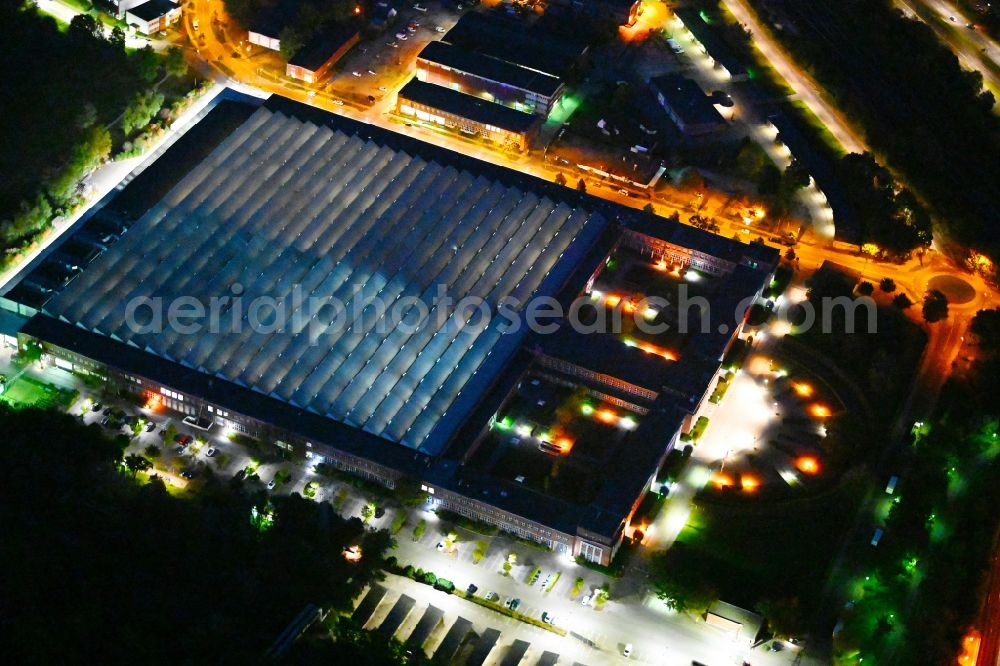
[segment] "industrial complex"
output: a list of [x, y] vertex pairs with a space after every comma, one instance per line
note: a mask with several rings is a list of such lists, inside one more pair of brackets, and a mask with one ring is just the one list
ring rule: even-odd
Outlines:
[[[646, 492], [657, 485], [663, 459], [695, 421], [750, 307], [772, 279], [778, 250], [730, 240], [289, 100], [272, 98], [262, 105], [238, 98], [222, 101], [166, 153], [26, 271], [0, 302], [21, 346], [39, 343], [47, 363], [101, 379], [156, 406], [189, 416], [203, 427], [230, 429], [392, 487], [403, 477], [420, 482], [429, 510], [446, 509], [595, 563], [608, 564], [629, 531], [629, 520]], [[516, 326], [541, 295], [564, 307], [542, 327]], [[186, 325], [164, 326], [154, 313], [166, 304]], [[468, 297], [484, 305], [475, 313], [448, 305]], [[197, 316], [202, 306], [216, 317], [204, 323]]]

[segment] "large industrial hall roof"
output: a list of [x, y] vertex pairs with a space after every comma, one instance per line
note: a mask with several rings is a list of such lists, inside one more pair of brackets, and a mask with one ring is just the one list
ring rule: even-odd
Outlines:
[[[585, 251], [607, 223], [603, 216], [575, 205], [571, 193], [564, 200], [549, 187], [532, 188], [529, 180], [500, 180], [495, 169], [464, 158], [450, 161], [441, 149], [418, 150], [411, 144], [381, 137], [360, 123], [312, 121], [301, 115], [263, 106], [230, 135], [117, 241], [43, 307], [50, 316], [189, 368], [432, 454], [439, 452], [518, 345], [524, 333], [504, 335], [498, 316], [483, 328], [455, 315], [430, 318], [418, 326], [392, 326], [378, 307], [353, 308], [366, 299], [378, 298], [388, 312], [417, 298], [432, 307], [440, 284], [451, 298], [482, 297], [496, 313], [499, 301], [508, 295], [525, 302], [536, 293], [555, 293], [574, 271], [574, 256]], [[276, 331], [249, 325], [246, 307], [233, 328], [231, 305], [223, 305], [219, 330], [144, 332], [128, 325], [128, 304], [138, 298], [162, 299], [164, 306], [179, 297], [192, 297], [208, 308], [213, 299], [235, 296], [239, 284], [244, 305], [261, 296], [285, 300], [289, 326]], [[336, 299], [346, 306], [347, 321], [339, 330], [292, 317], [296, 292], [308, 299]]]

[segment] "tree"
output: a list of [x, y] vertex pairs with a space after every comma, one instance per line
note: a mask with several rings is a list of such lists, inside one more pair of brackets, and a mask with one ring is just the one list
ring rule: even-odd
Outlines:
[[874, 286], [871, 282], [864, 281], [859, 284], [857, 289], [859, 294], [866, 296], [871, 296], [874, 292]]
[[424, 534], [426, 530], [426, 521], [421, 519], [414, 528], [413, 533], [413, 537], [415, 541], [419, 540]]
[[399, 502], [405, 507], [416, 507], [426, 501], [427, 496], [427, 492], [421, 489], [421, 483], [418, 478], [410, 476], [404, 476], [397, 480], [394, 491], [394, 495]]
[[985, 351], [992, 352], [1000, 351], [1000, 309], [985, 309], [977, 312], [972, 320], [970, 328], [971, 332], [976, 335], [979, 340], [980, 345]]
[[164, 64], [165, 69], [168, 74], [175, 77], [182, 77], [188, 72], [188, 66], [184, 58], [183, 51], [178, 47], [171, 47], [167, 52], [165, 57]]
[[803, 165], [797, 159], [793, 159], [789, 165], [785, 170], [782, 177], [782, 189], [788, 193], [792, 193], [809, 185], [811, 179], [810, 175]]
[[476, 542], [476, 546], [472, 554], [472, 560], [474, 564], [478, 564], [485, 557], [488, 547], [488, 545], [486, 541], [481, 540]]
[[130, 59], [136, 72], [141, 79], [148, 84], [155, 82], [159, 74], [160, 64], [160, 58], [152, 48], [148, 45], [130, 54]]
[[928, 291], [925, 295], [922, 308], [923, 318], [929, 323], [934, 323], [942, 320], [948, 318], [948, 299], [941, 291], [933, 289]]
[[775, 636], [786, 638], [792, 638], [802, 633], [805, 629], [804, 612], [797, 597], [787, 597], [778, 599], [761, 601], [756, 608], [766, 620], [771, 631]]
[[883, 292], [888, 293], [893, 293], [896, 289], [896, 285], [893, 279], [887, 277], [882, 279], [879, 283], [879, 287]]
[[147, 458], [156, 458], [160, 457], [161, 453], [159, 448], [154, 444], [150, 444], [143, 450]]
[[94, 125], [97, 119], [97, 110], [93, 103], [89, 102], [85, 102], [78, 113], [74, 121], [77, 128], [82, 129], [86, 129]]
[[103, 41], [103, 30], [101, 24], [95, 17], [85, 13], [75, 15], [71, 20], [66, 34], [83, 42], [93, 40]]
[[129, 471], [131, 471], [133, 477], [136, 477], [138, 472], [142, 471], [146, 471], [152, 467], [152, 464], [149, 460], [142, 456], [137, 454], [130, 454], [124, 458], [124, 464]]
[[124, 31], [121, 27], [116, 25], [112, 28], [108, 42], [119, 49], [125, 49], [126, 36]]
[[164, 99], [161, 93], [147, 91], [133, 96], [122, 117], [121, 123], [124, 134], [129, 135], [135, 130], [146, 126], [161, 107]]
[[757, 185], [758, 193], [763, 196], [767, 196], [777, 194], [781, 185], [781, 172], [773, 163], [767, 163], [762, 167], [758, 176]]
[[304, 38], [296, 28], [292, 26], [287, 26], [279, 32], [280, 48], [280, 53], [286, 60], [290, 60], [303, 46], [305, 42]]
[[561, 171], [555, 177], [554, 182], [561, 186], [567, 186], [567, 180], [565, 176]]
[[369, 502], [364, 504], [361, 510], [361, 516], [363, 521], [367, 523], [374, 516], [376, 508], [375, 503]]
[[677, 542], [668, 551], [655, 553], [650, 560], [650, 571], [657, 596], [670, 608], [679, 612], [702, 612], [718, 599], [718, 593], [711, 581], [710, 565], [706, 565], [702, 557], [682, 542]]
[[582, 177], [577, 181], [576, 189], [579, 191], [584, 193], [587, 191], [587, 187], [585, 182]]
[[654, 205], [651, 203], [646, 203], [643, 207], [643, 212], [655, 215], [656, 211]]
[[912, 306], [913, 304], [912, 300], [904, 293], [900, 292], [893, 298], [892, 302], [895, 307], [901, 310], [905, 310]]

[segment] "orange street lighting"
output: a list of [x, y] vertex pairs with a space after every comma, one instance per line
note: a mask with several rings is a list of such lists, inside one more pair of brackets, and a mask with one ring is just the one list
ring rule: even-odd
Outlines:
[[158, 410], [162, 403], [162, 399], [160, 395], [156, 394], [150, 394], [145, 404], [146, 409], [153, 411]]
[[760, 485], [760, 480], [754, 476], [744, 475], [741, 478], [741, 486], [743, 491], [751, 493], [756, 491]]
[[602, 409], [597, 412], [597, 418], [602, 422], [608, 424], [613, 424], [617, 422], [618, 418], [617, 414], [613, 411], [609, 409]]
[[606, 297], [605, 301], [608, 306], [613, 308], [618, 306], [621, 301], [621, 296], [612, 294]]
[[572, 448], [574, 443], [571, 439], [564, 437], [559, 437], [555, 442], [556, 445], [562, 453], [569, 453]]
[[734, 485], [733, 478], [724, 472], [718, 471], [717, 472], [713, 472], [710, 479], [713, 484], [720, 488], [729, 487]]
[[667, 264], [665, 260], [661, 259], [655, 264], [655, 269], [662, 271], [666, 271], [667, 269]]
[[811, 406], [809, 411], [812, 415], [818, 418], [826, 418], [831, 415], [831, 411], [829, 407], [820, 403], [816, 403]]
[[795, 465], [802, 473], [813, 475], [819, 473], [820, 469], [820, 465], [817, 459], [812, 456], [801, 456], [795, 460]]
[[349, 546], [351, 547], [346, 547], [343, 551], [343, 556], [345, 560], [352, 563], [356, 563], [360, 561], [362, 557], [362, 552], [360, 546], [356, 545]]
[[811, 397], [815, 391], [812, 386], [806, 383], [800, 382], [796, 382], [792, 384], [794, 390], [799, 396], [806, 397]]

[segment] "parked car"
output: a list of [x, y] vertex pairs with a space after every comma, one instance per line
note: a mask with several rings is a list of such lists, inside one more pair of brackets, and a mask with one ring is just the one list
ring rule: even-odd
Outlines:
[[585, 606], [585, 607], [590, 605], [593, 597], [592, 593], [588, 593], [581, 601], [581, 605]]
[[214, 447], [210, 447], [206, 452], [206, 456], [211, 458], [215, 456], [218, 452], [216, 448]]
[[445, 28], [441, 26], [435, 26], [435, 31], [438, 33], [443, 33], [447, 32]]
[[485, 595], [485, 599], [488, 601], [494, 602], [499, 600], [499, 596], [496, 592], [490, 591]]
[[436, 546], [436, 550], [441, 553], [445, 548], [445, 544], [442, 542], [438, 542]]
[[244, 469], [240, 469], [234, 474], [234, 478], [238, 480], [241, 480], [245, 479], [246, 475], [246, 470]]
[[151, 421], [148, 421], [145, 427], [145, 432], [150, 433], [154, 431], [156, 427], [155, 423]]
[[467, 589], [467, 593], [469, 596], [473, 596], [478, 591], [478, 587], [474, 584], [469, 584], [468, 588]]
[[376, 507], [375, 511], [374, 516], [377, 519], [383, 517], [385, 514], [385, 509], [381, 507]]
[[543, 612], [541, 618], [544, 623], [549, 624], [554, 624], [554, 616], [553, 616], [547, 612]]
[[509, 607], [512, 611], [516, 611], [522, 601], [518, 598], [513, 598], [515, 599], [512, 599]]
[[275, 479], [270, 480], [267, 485], [268, 490], [273, 490], [275, 489], [277, 485], [277, 480]]
[[396, 39], [397, 39], [401, 41], [406, 41], [408, 38], [405, 32], [400, 32], [395, 35]]
[[95, 402], [92, 406], [91, 411], [96, 412], [100, 412], [103, 408], [102, 404], [98, 402]]
[[344, 104], [343, 100], [335, 99], [331, 102], [335, 105], [339, 106], [343, 106]]
[[632, 654], [633, 646], [631, 643], [629, 643], [625, 645], [625, 646], [622, 653], [624, 657], [628, 658]]
[[413, 5], [413, 7], [416, 11], [423, 12], [428, 12], [427, 7], [424, 6], [418, 3], [417, 3]]
[[106, 416], [110, 416], [113, 412], [113, 408], [109, 406], [110, 407], [107, 407], [102, 410], [102, 414]]

